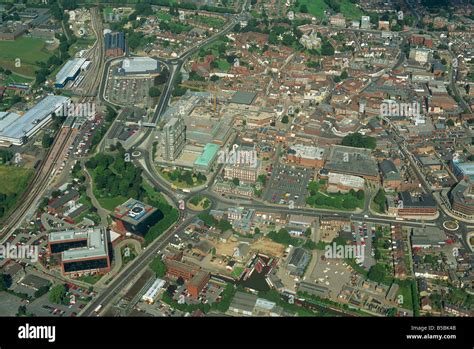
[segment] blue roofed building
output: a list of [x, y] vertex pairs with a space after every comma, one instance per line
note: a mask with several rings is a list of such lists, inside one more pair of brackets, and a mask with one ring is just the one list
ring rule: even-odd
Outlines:
[[470, 161], [471, 162], [463, 162], [453, 161], [452, 165], [453, 171], [458, 180], [461, 180], [465, 178], [469, 178], [471, 182], [474, 182], [474, 162]]

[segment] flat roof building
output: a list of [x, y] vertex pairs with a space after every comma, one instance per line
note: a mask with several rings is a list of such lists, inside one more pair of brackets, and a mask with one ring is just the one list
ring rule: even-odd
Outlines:
[[255, 99], [257, 95], [258, 94], [254, 92], [238, 91], [231, 97], [230, 103], [240, 104], [244, 104], [248, 105], [252, 104]]
[[163, 129], [163, 135], [162, 139], [164, 151], [164, 159], [168, 161], [173, 161], [177, 159], [181, 153], [186, 143], [186, 126], [183, 120], [180, 116], [175, 116], [170, 119], [165, 125]]
[[210, 274], [207, 272], [201, 270], [187, 283], [186, 287], [191, 296], [196, 299], [198, 298], [200, 293], [209, 281], [210, 279]]
[[116, 207], [113, 214], [113, 218], [117, 226], [117, 230], [124, 234], [127, 232], [133, 233], [143, 237], [147, 234], [150, 228], [163, 218], [162, 212], [156, 208], [132, 198], [130, 198], [124, 203]]
[[104, 274], [110, 271], [110, 259], [108, 247], [108, 238], [105, 228], [91, 228], [80, 230], [69, 230], [57, 232], [53, 232], [49, 234], [48, 245], [50, 254], [61, 253], [61, 263], [62, 271], [63, 275], [78, 276], [85, 274], [96, 273]]
[[0, 144], [4, 143], [16, 145], [23, 145], [43, 127], [50, 121], [53, 113], [57, 112], [63, 108], [65, 104], [68, 104], [70, 100], [68, 97], [51, 95], [46, 97], [23, 115], [9, 112], [0, 112]]
[[166, 282], [163, 280], [159, 278], [157, 278], [150, 288], [146, 291], [146, 293], [142, 296], [142, 300], [150, 304], [153, 304], [158, 293], [164, 286]]
[[467, 218], [474, 218], [474, 185], [470, 182], [463, 180], [456, 184], [451, 190], [448, 195], [451, 205], [452, 210], [456, 213]]
[[198, 171], [205, 172], [209, 172], [211, 168], [217, 157], [220, 147], [219, 145], [212, 143], [208, 143], [204, 148], [202, 154], [198, 157], [194, 163], [194, 169]]
[[374, 181], [378, 181], [378, 176], [379, 172], [376, 160], [372, 157], [370, 149], [358, 148], [339, 145], [331, 146], [327, 160], [324, 167], [331, 172], [354, 175], [355, 176], [360, 176], [367, 180]]
[[122, 65], [118, 72], [128, 75], [134, 75], [151, 74], [158, 73], [160, 69], [160, 66], [157, 60], [152, 58], [146, 57], [134, 57], [130, 58], [127, 58], [122, 61]]
[[410, 192], [405, 191], [399, 193], [399, 198], [402, 202], [398, 209], [398, 215], [403, 216], [423, 216], [427, 215], [432, 216], [438, 212], [437, 205], [432, 195], [423, 193], [418, 195], [414, 194], [413, 196]]
[[299, 144], [295, 144], [297, 145], [290, 146], [287, 153], [287, 157], [288, 161], [299, 164], [303, 166], [314, 167], [323, 167], [324, 163], [325, 153], [326, 155], [326, 149], [322, 147], [310, 146]]
[[474, 162], [453, 162], [453, 171], [459, 180], [461, 180], [467, 177], [472, 181], [474, 182]]
[[429, 226], [421, 228], [413, 228], [411, 236], [411, 241], [412, 247], [417, 248], [424, 248], [441, 247], [446, 244], [447, 237], [443, 230], [437, 227], [427, 227]]
[[249, 316], [253, 316], [258, 297], [256, 295], [245, 293], [246, 292], [237, 291], [235, 294], [233, 299], [229, 307], [229, 311], [233, 312], [237, 314]]
[[57, 88], [64, 88], [68, 81], [74, 81], [80, 72], [86, 60], [85, 58], [75, 58], [66, 62], [66, 63], [60, 70], [56, 75], [56, 79], [55, 86]]

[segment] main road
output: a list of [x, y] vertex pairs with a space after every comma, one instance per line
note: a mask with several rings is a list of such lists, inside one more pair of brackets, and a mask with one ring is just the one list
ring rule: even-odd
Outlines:
[[[169, 229], [168, 231], [158, 238], [140, 255], [133, 261], [131, 265], [115, 278], [106, 289], [101, 292], [82, 312], [81, 316], [90, 316], [94, 314], [94, 310], [100, 305], [104, 308], [113, 301], [120, 291], [127, 287], [136, 275], [146, 267], [160, 251], [164, 247], [172, 240], [175, 234], [180, 234], [184, 231], [185, 227], [195, 219], [195, 214], [183, 211], [177, 227]], [[157, 124], [169, 104], [173, 89], [177, 76], [186, 60], [201, 48], [213, 42], [221, 36], [229, 33], [240, 20], [246, 16], [245, 12], [247, 0], [242, 6], [242, 12], [229, 21], [220, 32], [195, 45], [183, 53], [179, 58], [173, 59], [158, 59], [161, 63], [166, 65], [169, 70], [169, 77], [153, 115], [151, 122]], [[159, 188], [172, 199], [176, 205], [177, 201], [175, 195], [176, 193], [161, 185], [155, 178], [151, 156], [146, 148], [149, 141], [150, 136], [153, 136], [153, 129], [149, 128], [142, 130], [142, 133], [129, 150], [133, 152], [140, 149], [141, 145], [145, 147], [146, 155], [144, 163], [138, 159], [135, 164], [143, 168], [145, 177], [155, 186]], [[107, 80], [108, 70], [113, 59], [106, 62], [101, 85], [99, 91], [99, 97], [104, 104], [114, 107], [104, 96]]]

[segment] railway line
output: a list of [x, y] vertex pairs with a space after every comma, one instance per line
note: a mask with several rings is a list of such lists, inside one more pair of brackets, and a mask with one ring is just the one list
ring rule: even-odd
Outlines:
[[[68, 126], [63, 126], [56, 136], [52, 146], [46, 155], [46, 158], [40, 163], [34, 176], [21, 198], [18, 201], [17, 205], [11, 213], [5, 220], [0, 227], [0, 238], [3, 242], [13, 233], [28, 216], [35, 207], [48, 188], [53, 176], [58, 169], [58, 166], [63, 160], [69, 147], [75, 140], [78, 130]], [[101, 79], [104, 62], [104, 39], [102, 33], [103, 28], [99, 13], [98, 8], [91, 8], [91, 14], [94, 30], [97, 36], [96, 42], [89, 52], [92, 56], [93, 60], [92, 66], [88, 73], [84, 78], [84, 96], [90, 96], [95, 98]], [[82, 97], [78, 103], [85, 103], [91, 99], [90, 97]]]
[[63, 127], [56, 137], [51, 149], [48, 153], [47, 158], [41, 164], [33, 179], [28, 186], [19, 201], [20, 203], [5, 222], [2, 231], [2, 237], [8, 237], [21, 223], [27, 216], [31, 208], [35, 206], [35, 205], [47, 188], [58, 164], [64, 157], [64, 152], [69, 146], [77, 131], [69, 127]]
[[96, 37], [96, 41], [91, 49], [86, 53], [85, 58], [92, 60], [90, 66], [86, 73], [79, 90], [81, 91], [83, 96], [96, 96], [102, 74], [104, 64], [105, 52], [104, 44], [103, 27], [98, 8], [95, 7], [91, 9], [91, 16], [92, 26]]

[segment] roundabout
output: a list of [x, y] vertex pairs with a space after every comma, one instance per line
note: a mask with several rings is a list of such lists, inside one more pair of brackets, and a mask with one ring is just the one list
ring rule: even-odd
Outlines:
[[186, 202], [186, 206], [191, 210], [193, 211], [200, 212], [204, 211], [210, 208], [212, 204], [212, 203], [211, 199], [206, 196], [198, 194], [192, 197]]
[[445, 230], [453, 232], [458, 230], [459, 229], [459, 225], [457, 221], [446, 221], [444, 222], [443, 223], [443, 227]]

